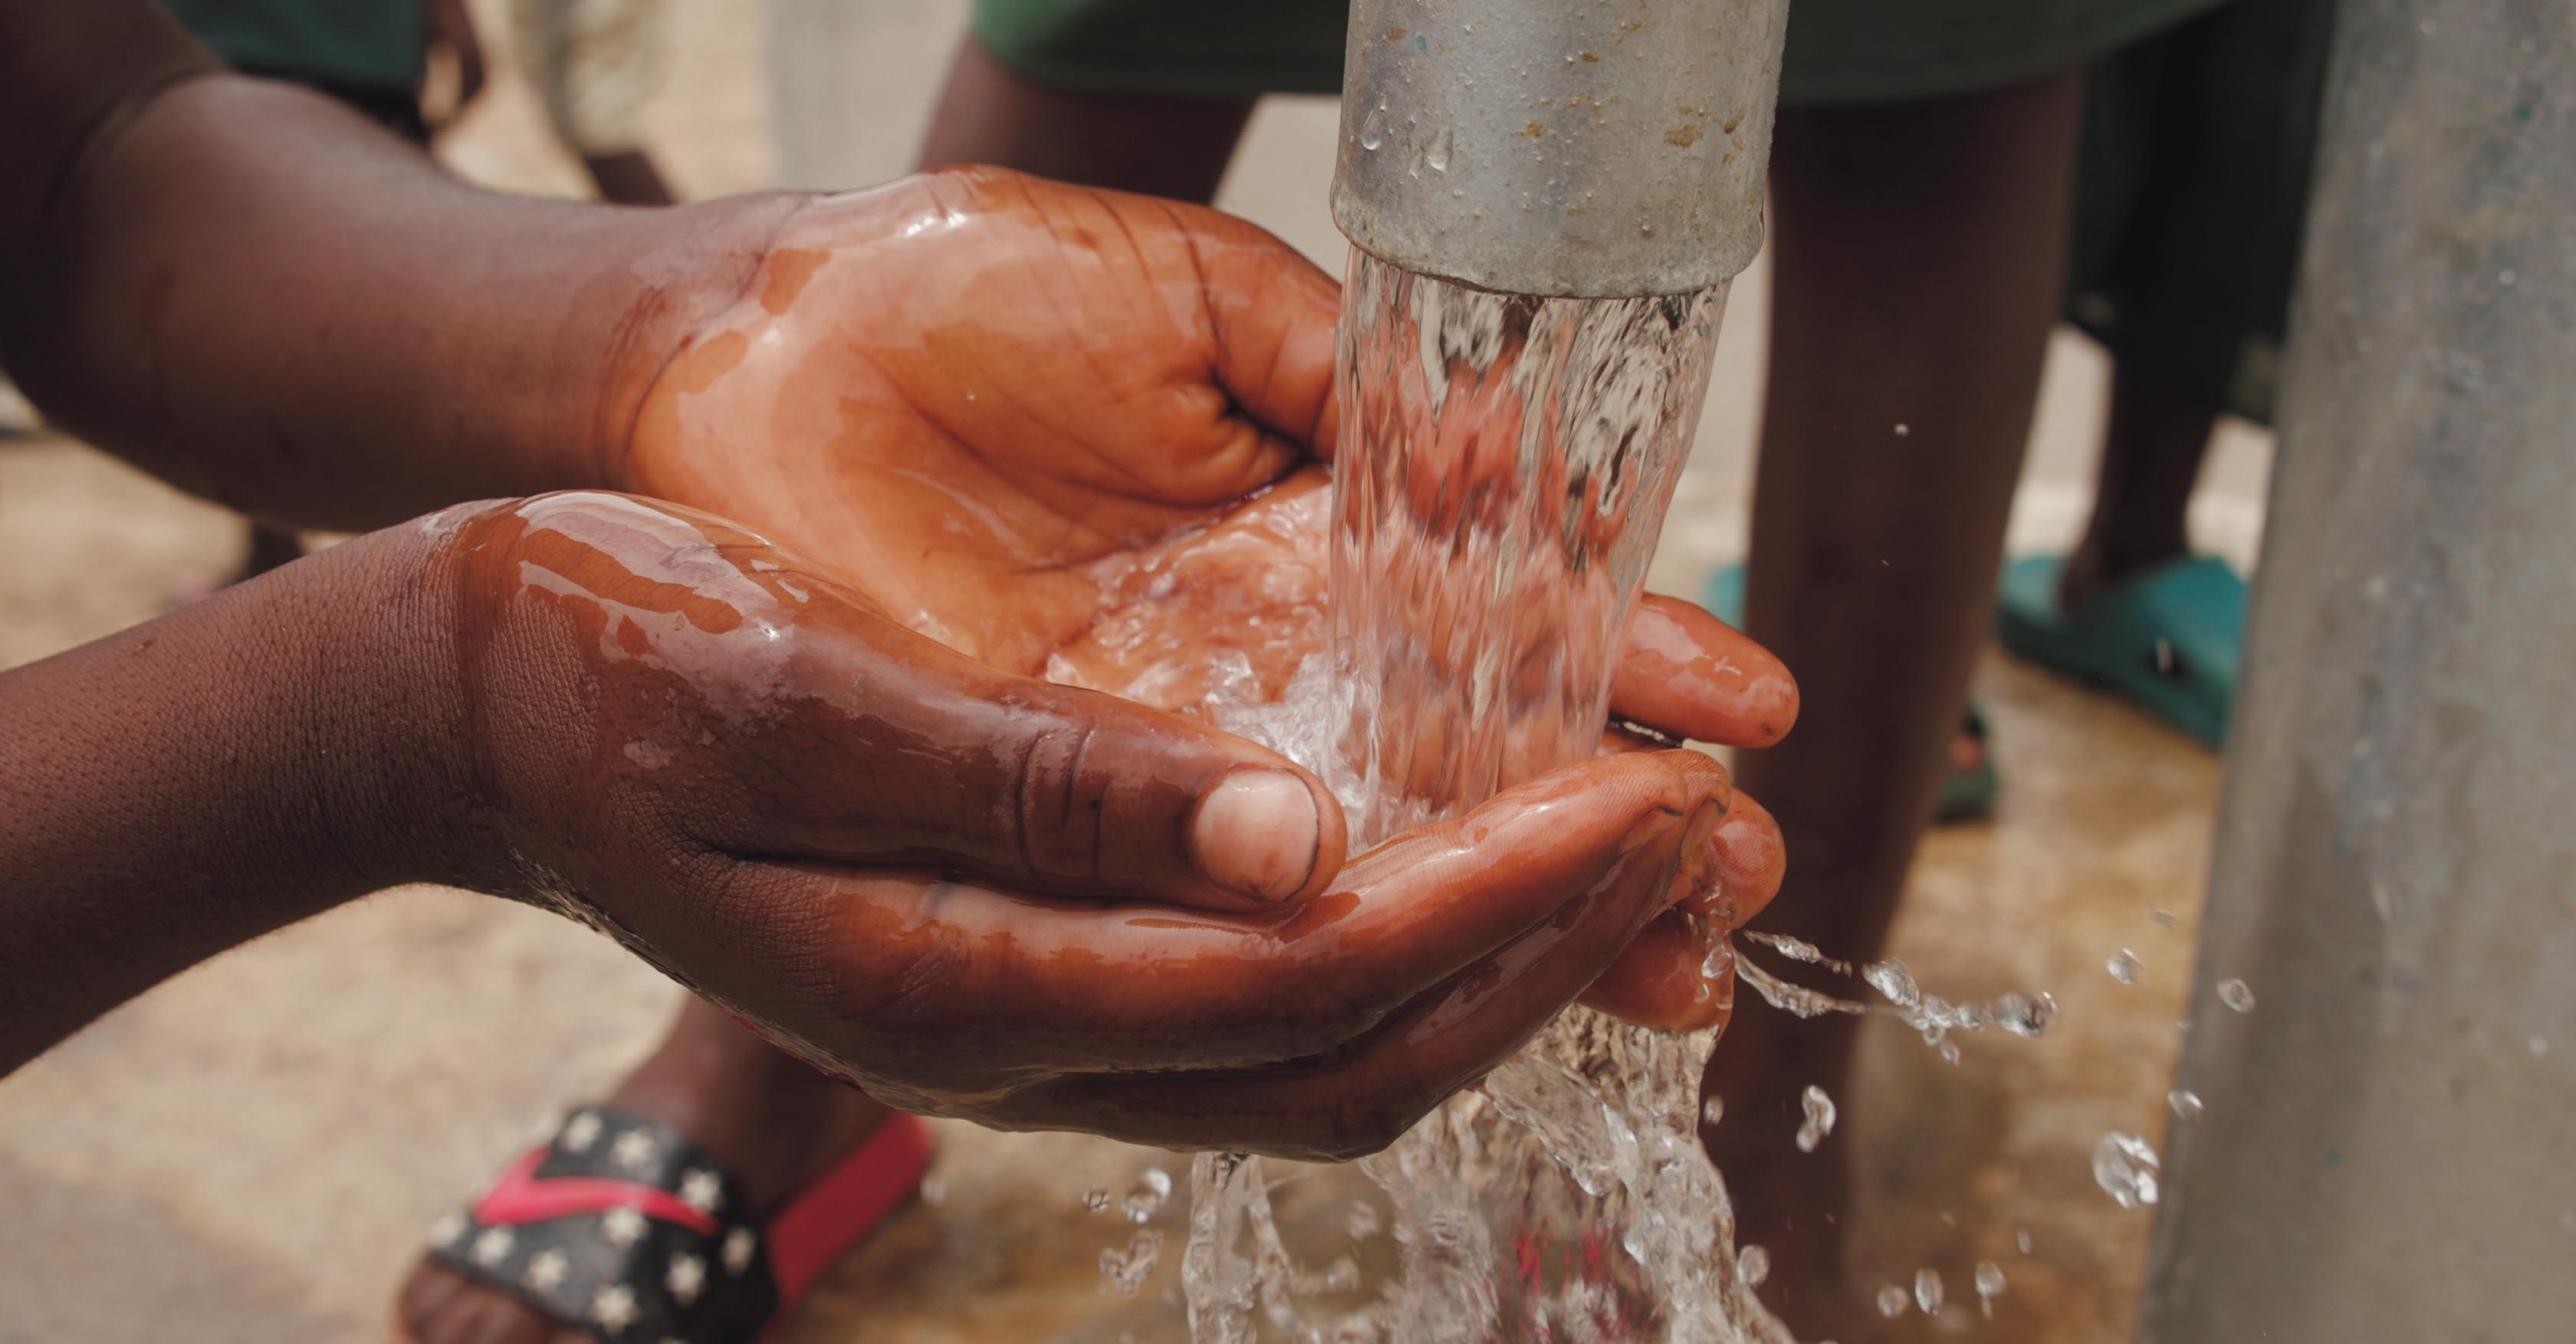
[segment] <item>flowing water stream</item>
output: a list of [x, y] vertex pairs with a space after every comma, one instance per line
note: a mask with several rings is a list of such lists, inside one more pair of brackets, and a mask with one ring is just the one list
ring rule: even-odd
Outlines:
[[[1332, 659], [1310, 662], [1277, 705], [1217, 719], [1317, 767], [1347, 806], [1355, 848], [1472, 805], [1516, 782], [1598, 751], [1615, 651], [1695, 428], [1723, 310], [1724, 286], [1690, 295], [1618, 300], [1545, 299], [1490, 293], [1407, 272], [1353, 251], [1345, 288], [1337, 372], [1342, 417], [1331, 504]], [[1386, 1194], [1401, 1262], [1400, 1277], [1363, 1308], [1323, 1310], [1274, 1221], [1259, 1158], [1206, 1154], [1196, 1161], [1184, 1279], [1194, 1336], [1201, 1341], [1786, 1340], [1756, 1301], [1736, 1254], [1725, 1188], [1697, 1141], [1700, 1073], [1714, 1034], [1653, 1033], [1574, 1007], [1495, 1071], [1361, 1167]]]

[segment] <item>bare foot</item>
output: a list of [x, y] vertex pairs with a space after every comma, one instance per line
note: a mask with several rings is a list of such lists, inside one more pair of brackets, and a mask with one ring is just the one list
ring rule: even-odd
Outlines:
[[[755, 1205], [769, 1211], [821, 1174], [891, 1114], [883, 1105], [776, 1050], [720, 1012], [692, 999], [665, 1042], [605, 1100], [609, 1106], [665, 1122], [683, 1133], [741, 1182]], [[396, 1306], [397, 1338], [416, 1344], [587, 1344], [591, 1336], [565, 1327], [508, 1295], [423, 1258], [401, 1288]]]

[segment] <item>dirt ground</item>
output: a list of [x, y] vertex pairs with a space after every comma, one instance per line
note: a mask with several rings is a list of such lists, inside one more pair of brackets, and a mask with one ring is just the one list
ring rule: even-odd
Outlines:
[[[157, 1338], [275, 1343], [380, 1338], [390, 1293], [429, 1223], [491, 1172], [552, 1109], [603, 1090], [655, 1035], [676, 1002], [675, 989], [584, 930], [533, 911], [446, 890], [389, 892], [235, 952], [122, 1009], [0, 1086], [0, 1246], [0, 1344]], [[2006, 785], [1996, 821], [1938, 832], [1927, 845], [1893, 948], [1931, 989], [1955, 997], [2046, 989], [2064, 1010], [2043, 1040], [1970, 1039], [1954, 1068], [1888, 1022], [1873, 1037], [1832, 1142], [1853, 1144], [1863, 1178], [1851, 1255], [1864, 1283], [1911, 1283], [1919, 1266], [1940, 1271], [1952, 1301], [1935, 1321], [1909, 1312], [1887, 1337], [2086, 1342], [2127, 1338], [2150, 1225], [2093, 1187], [2088, 1155], [2106, 1130], [2162, 1136], [2219, 777], [2213, 756], [2129, 710], [1995, 656], [1978, 677]], [[1177, 1199], [1155, 1218], [1173, 1251], [1134, 1300], [1104, 1292], [1095, 1262], [1131, 1229], [1079, 1205], [1087, 1188], [1123, 1189], [1147, 1165], [1183, 1172], [1187, 1159], [1071, 1136], [1002, 1136], [948, 1124], [926, 1198], [833, 1273], [787, 1340], [1007, 1343], [1182, 1339], [1176, 1254], [1188, 1213]], [[830, 174], [852, 185], [903, 169], [961, 20], [958, 4], [920, 0], [852, 7], [847, 97], [837, 120], [774, 130], [766, 32], [758, 0], [674, 0], [674, 69], [652, 112], [656, 148], [686, 192], [699, 196]], [[0, 666], [23, 663], [155, 615], [185, 586], [224, 571], [242, 544], [239, 522], [66, 440], [41, 437], [0, 446]], [[1707, 416], [1650, 582], [1689, 593], [1742, 546], [1766, 284], [1759, 266], [1738, 283]], [[1222, 198], [1338, 270], [1341, 247], [1321, 211], [1334, 117], [1328, 101], [1265, 104]], [[2098, 356], [2062, 336], [2014, 526], [2016, 548], [2064, 545], [2080, 523], [2103, 377]], [[461, 173], [505, 188], [571, 194], [579, 182], [502, 53], [494, 90], [442, 151]], [[2227, 431], [2194, 513], [2202, 544], [2250, 562], [2269, 440], [2240, 425]], [[1990, 1323], [1978, 1317], [1968, 1282], [1976, 1260], [1995, 1260], [2011, 1282]], [[2103, 963], [2125, 946], [2145, 965], [2136, 985], [2118, 984]]]

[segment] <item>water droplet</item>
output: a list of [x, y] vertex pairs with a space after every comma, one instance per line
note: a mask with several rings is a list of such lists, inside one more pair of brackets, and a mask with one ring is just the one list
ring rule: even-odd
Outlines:
[[1862, 979], [1897, 1007], [1904, 1009], [1919, 1007], [1922, 1002], [1922, 991], [1907, 967], [1894, 959], [1871, 963], [1863, 969]]
[[1712, 1095], [1705, 1102], [1701, 1110], [1701, 1120], [1704, 1125], [1716, 1125], [1722, 1120], [1724, 1113], [1724, 1104], [1722, 1096]]
[[2142, 963], [2132, 950], [2123, 947], [2117, 954], [2107, 960], [2106, 969], [2111, 976], [2122, 985], [2131, 985], [2135, 983], [2142, 968]]
[[2003, 1294], [2007, 1285], [2006, 1277], [2000, 1267], [1989, 1261], [1979, 1261], [1974, 1269], [1974, 1287], [1979, 1298], [1982, 1313], [1988, 1319], [1992, 1319], [1995, 1299]]
[[1107, 1248], [1100, 1252], [1099, 1267], [1102, 1275], [1121, 1296], [1134, 1297], [1158, 1264], [1164, 1234], [1152, 1228], [1136, 1231], [1125, 1249]]
[[2187, 1089], [2174, 1089], [2167, 1094], [2167, 1102], [2174, 1115], [2183, 1120], [2197, 1120], [2205, 1113], [2205, 1106], [2201, 1098], [2194, 1092]]
[[1365, 117], [1359, 132], [1358, 143], [1363, 150], [1373, 152], [1381, 148], [1385, 141], [1386, 124], [1385, 109], [1383, 105], [1373, 110]]
[[2033, 1242], [2030, 1234], [2027, 1229], [2017, 1229], [2015, 1235], [2016, 1246], [2019, 1252], [2026, 1256], [2032, 1253]]
[[1817, 965], [1841, 974], [1854, 974], [1853, 963], [1827, 956], [1813, 944], [1790, 935], [1746, 932], [1743, 936], [1753, 941], [1770, 947], [1794, 961]]
[[2148, 917], [2152, 923], [2164, 928], [2173, 929], [2180, 926], [2179, 918], [2172, 911], [2160, 908], [2149, 910]]
[[1748, 1245], [1740, 1249], [1737, 1258], [1737, 1271], [1739, 1279], [1749, 1287], [1758, 1287], [1767, 1277], [1769, 1266], [1768, 1250], [1759, 1245]]
[[1801, 1100], [1804, 1120], [1796, 1136], [1796, 1144], [1801, 1152], [1813, 1152], [1819, 1144], [1833, 1129], [1837, 1116], [1835, 1104], [1820, 1087], [1810, 1085], [1804, 1089]]
[[1914, 1298], [1919, 1309], [1926, 1315], [1935, 1315], [1939, 1310], [1944, 1300], [1944, 1285], [1937, 1271], [1928, 1266], [1917, 1270], [1914, 1280]]
[[1993, 1012], [1996, 1022], [2013, 1035], [2034, 1039], [2046, 1031], [2057, 1013], [2057, 1006], [2051, 994], [2042, 993], [2035, 996], [2007, 993], [1994, 1001]]
[[1111, 1201], [1110, 1192], [1104, 1188], [1093, 1188], [1082, 1194], [1082, 1205], [1087, 1211], [1095, 1213], [1105, 1212], [1109, 1208]]
[[1159, 1168], [1147, 1168], [1126, 1193], [1121, 1210], [1130, 1222], [1140, 1224], [1148, 1222], [1167, 1200], [1172, 1189], [1172, 1182], [1168, 1173]]
[[1893, 426], [1893, 431], [1896, 436], [1903, 437], [1910, 435], [1910, 424], [1899, 422]]
[[1433, 171], [1445, 173], [1449, 168], [1453, 146], [1453, 128], [1443, 127], [1433, 139], [1425, 152], [1425, 161]]
[[2095, 1150], [2092, 1166], [2096, 1183], [2124, 1209], [2156, 1205], [2159, 1195], [2158, 1177], [2159, 1160], [2155, 1150], [2140, 1137], [2117, 1132], [2105, 1134]]
[[1960, 1064], [1962, 1057], [1961, 1049], [1955, 1041], [1943, 1039], [1934, 1047], [1941, 1060], [1955, 1067]]
[[1906, 1290], [1898, 1285], [1891, 1283], [1884, 1285], [1878, 1290], [1876, 1304], [1881, 1316], [1893, 1319], [1903, 1314], [1908, 1306], [1909, 1299]]
[[2225, 1006], [2239, 1013], [2250, 1013], [2255, 1006], [2255, 997], [2250, 989], [2242, 979], [2230, 978], [2220, 981], [2216, 988], [2218, 997]]

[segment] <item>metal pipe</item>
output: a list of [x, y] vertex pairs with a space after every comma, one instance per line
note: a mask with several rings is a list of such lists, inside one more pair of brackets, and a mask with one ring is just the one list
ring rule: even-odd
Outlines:
[[1399, 267], [1499, 291], [1550, 296], [1623, 297], [1696, 291], [1740, 273], [1761, 247], [1764, 188], [1788, 0], [1354, 0], [1347, 39], [1340, 142], [1331, 200], [1335, 221], [1356, 246]]
[[[2181, 1082], [2205, 1101], [2205, 1118], [2177, 1127], [2142, 1331], [2160, 1344], [2264, 1340], [2279, 1344], [2568, 1339], [2576, 1308], [2576, 717], [2566, 687], [2576, 656], [2576, 99], [2576, 7], [2563, 0], [2342, 0], [2325, 132], [2285, 380], [2280, 444]], [[2216, 986], [2237, 977], [2253, 988], [2250, 1014], [2221, 1007]]]

